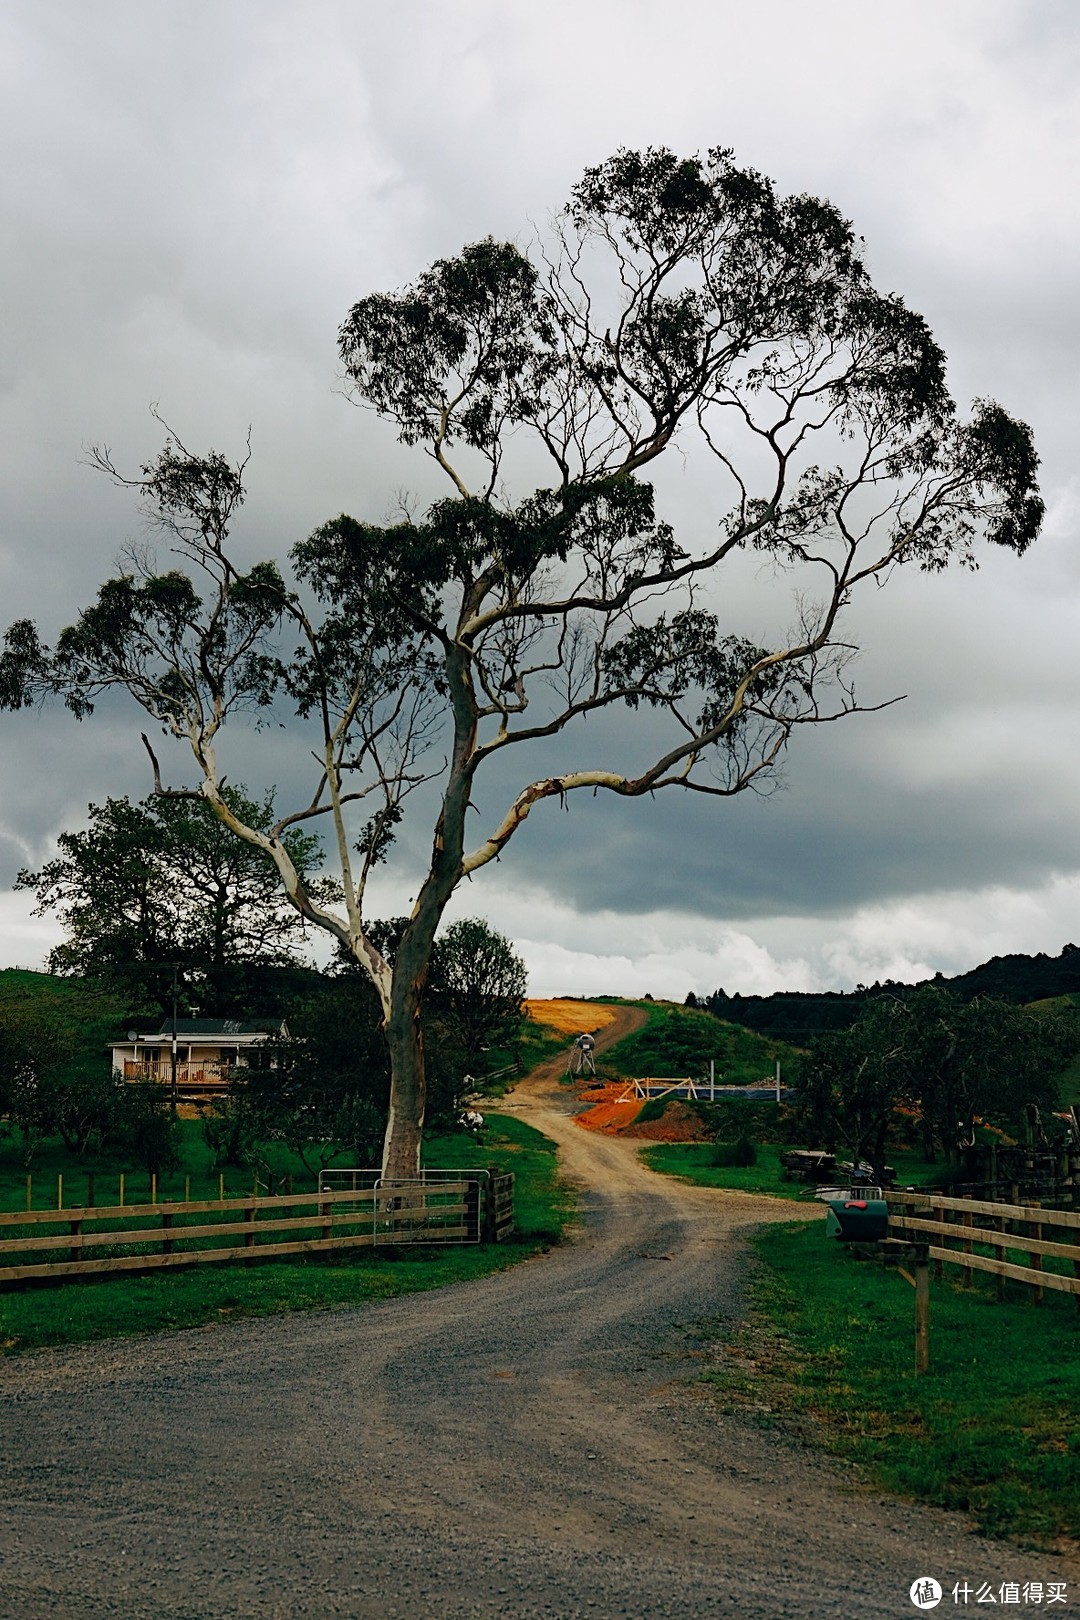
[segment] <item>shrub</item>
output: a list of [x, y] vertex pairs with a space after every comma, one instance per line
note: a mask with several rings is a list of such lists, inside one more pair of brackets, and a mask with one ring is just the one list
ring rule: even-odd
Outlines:
[[167, 1088], [157, 1081], [150, 1080], [127, 1084], [121, 1091], [120, 1131], [136, 1161], [150, 1174], [158, 1175], [179, 1165], [177, 1119], [172, 1109]]
[[757, 1162], [757, 1150], [752, 1140], [745, 1135], [741, 1135], [733, 1142], [715, 1142], [710, 1160], [714, 1167], [749, 1167]]

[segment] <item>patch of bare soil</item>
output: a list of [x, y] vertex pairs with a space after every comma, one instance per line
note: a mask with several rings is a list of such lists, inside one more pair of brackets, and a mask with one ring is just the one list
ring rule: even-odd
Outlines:
[[624, 1096], [627, 1089], [625, 1081], [610, 1082], [596, 1089], [590, 1088], [582, 1093], [582, 1100], [589, 1104], [585, 1111], [575, 1116], [575, 1122], [584, 1129], [618, 1134], [633, 1122], [642, 1105], [639, 1098]]
[[697, 1142], [709, 1140], [709, 1135], [696, 1111], [680, 1100], [676, 1099], [668, 1103], [660, 1117], [639, 1123], [629, 1122], [620, 1134], [631, 1138], [662, 1142]]

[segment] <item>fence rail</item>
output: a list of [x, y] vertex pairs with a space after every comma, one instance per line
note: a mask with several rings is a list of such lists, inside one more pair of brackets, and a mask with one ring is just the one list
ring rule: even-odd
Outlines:
[[[970, 1200], [923, 1192], [890, 1192], [884, 1194], [889, 1207], [889, 1235], [930, 1241], [928, 1253], [940, 1277], [944, 1264], [960, 1266], [968, 1283], [976, 1270], [996, 1276], [1000, 1291], [1006, 1279], [1028, 1285], [1035, 1303], [1040, 1303], [1045, 1289], [1073, 1295], [1080, 1310], [1080, 1211], [1051, 1209], [1035, 1203], [1013, 1204], [990, 1200]], [[1044, 1262], [1072, 1267], [1072, 1274], [1045, 1266]], [[1044, 1236], [1048, 1229], [1066, 1235], [1065, 1241]], [[1008, 1258], [1011, 1253], [1028, 1257], [1026, 1266]]]
[[461, 1172], [443, 1178], [332, 1192], [104, 1206], [14, 1212], [0, 1217], [0, 1284], [126, 1271], [151, 1270], [239, 1259], [243, 1261], [337, 1250], [409, 1244], [457, 1244], [504, 1240], [513, 1230], [513, 1175]]

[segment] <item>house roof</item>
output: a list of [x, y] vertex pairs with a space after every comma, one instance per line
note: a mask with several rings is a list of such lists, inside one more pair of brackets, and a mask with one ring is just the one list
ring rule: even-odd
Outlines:
[[[282, 1022], [273, 1020], [249, 1021], [234, 1019], [189, 1018], [177, 1019], [175, 1028], [178, 1036], [188, 1039], [192, 1037], [228, 1037], [284, 1034], [285, 1028]], [[173, 1027], [171, 1018], [163, 1024], [159, 1033], [163, 1036], [172, 1037]]]

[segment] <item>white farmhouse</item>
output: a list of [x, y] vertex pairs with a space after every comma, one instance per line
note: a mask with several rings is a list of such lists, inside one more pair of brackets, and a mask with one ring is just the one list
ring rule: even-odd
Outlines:
[[[186, 1094], [220, 1091], [227, 1086], [234, 1069], [276, 1067], [276, 1047], [290, 1036], [284, 1021], [245, 1021], [230, 1019], [187, 1018], [175, 1021], [177, 1091]], [[128, 1081], [152, 1079], [171, 1085], [174, 1030], [171, 1018], [155, 1034], [139, 1035], [129, 1031], [126, 1040], [111, 1044], [112, 1070], [115, 1077]]]

